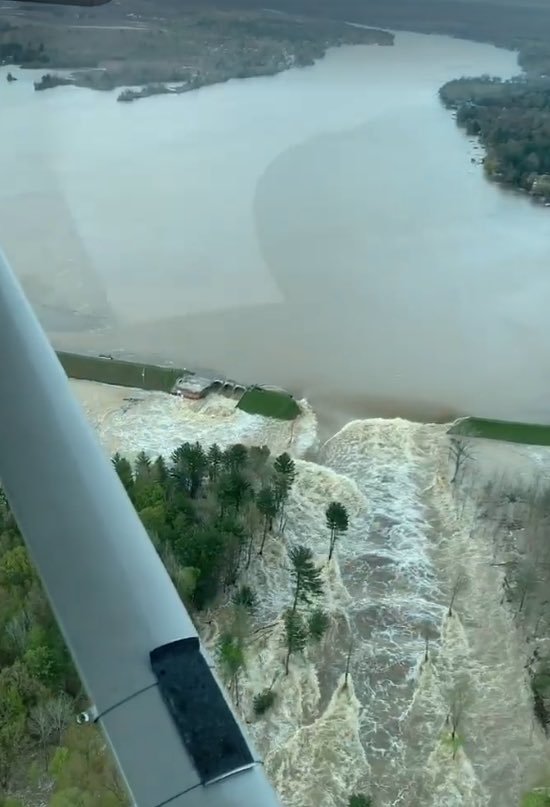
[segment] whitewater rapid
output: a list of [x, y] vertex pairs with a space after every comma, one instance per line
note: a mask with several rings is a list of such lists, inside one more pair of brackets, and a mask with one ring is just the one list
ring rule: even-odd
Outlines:
[[[193, 404], [156, 393], [123, 390], [78, 382], [74, 387], [108, 451], [167, 453], [183, 440], [270, 445], [272, 452], [289, 451], [295, 455], [298, 473], [288, 506], [285, 536], [267, 541], [265, 554], [252, 565], [248, 580], [262, 592], [258, 622], [267, 627], [253, 636], [239, 708], [265, 761], [266, 769], [286, 807], [346, 807], [351, 792], [372, 792], [376, 807], [518, 807], [523, 793], [535, 784], [548, 751], [548, 743], [535, 723], [525, 666], [527, 649], [502, 598], [502, 569], [494, 565], [494, 536], [479, 517], [480, 480], [511, 458], [503, 451], [496, 459], [492, 446], [481, 451], [453, 486], [447, 426], [378, 419], [351, 422], [318, 449], [317, 463], [302, 459], [317, 444], [315, 415], [308, 406], [295, 425], [265, 421], [234, 410], [234, 402], [219, 398]], [[310, 546], [323, 570], [325, 592], [322, 603], [330, 617], [330, 628], [322, 646], [292, 660], [289, 677], [285, 677], [281, 614], [292, 598], [286, 548], [296, 542]], [[324, 510], [335, 499], [348, 508], [351, 529], [339, 540], [334, 561], [327, 566], [328, 538]], [[252, 697], [270, 685], [277, 691], [277, 706], [263, 720], [253, 720]], [[205, 619], [203, 638], [213, 648], [224, 610]], [[459, 742], [452, 746], [447, 718], [451, 712], [460, 713], [457, 731]], [[450, 616], [448, 612], [452, 588], [460, 577], [461, 585]], [[353, 646], [347, 687], [343, 677], [349, 646]], [[424, 660], [426, 631], [430, 637], [428, 662]]]

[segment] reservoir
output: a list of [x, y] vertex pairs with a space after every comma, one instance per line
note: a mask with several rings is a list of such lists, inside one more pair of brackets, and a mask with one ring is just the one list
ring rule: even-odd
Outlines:
[[487, 183], [476, 160], [482, 154], [438, 102], [437, 89], [451, 77], [488, 73], [507, 77], [518, 71], [515, 54], [490, 46], [442, 37], [397, 33], [394, 47], [361, 46], [333, 49], [315, 66], [264, 78], [237, 80], [176, 97], [160, 96], [129, 104], [116, 103], [116, 94], [65, 87], [35, 94], [36, 71], [15, 71], [19, 81], [8, 85], [1, 67], [0, 239], [56, 347], [165, 361], [222, 372], [241, 381], [277, 384], [309, 399], [331, 433], [352, 418], [396, 414], [424, 419], [467, 413], [543, 421], [550, 418], [550, 337], [546, 315], [550, 289], [550, 214], [527, 199]]

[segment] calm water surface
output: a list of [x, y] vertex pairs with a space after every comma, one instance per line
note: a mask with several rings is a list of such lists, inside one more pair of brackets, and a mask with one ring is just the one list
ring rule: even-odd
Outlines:
[[393, 48], [351, 47], [333, 50], [316, 66], [271, 77], [231, 82], [175, 98], [158, 97], [127, 105], [116, 103], [116, 94], [65, 88], [34, 94], [31, 71], [17, 71], [19, 82], [9, 85], [1, 68], [0, 239], [56, 346], [147, 357], [222, 371], [240, 380], [280, 384], [310, 398], [331, 428], [357, 416], [398, 413], [430, 417], [466, 412], [542, 420], [550, 419], [550, 330], [546, 321], [550, 294], [550, 212], [484, 181], [481, 168], [470, 161], [476, 150], [439, 103], [436, 90], [447, 79], [465, 74], [491, 73], [508, 76], [517, 71], [515, 54], [483, 45], [445, 38], [400, 33]]

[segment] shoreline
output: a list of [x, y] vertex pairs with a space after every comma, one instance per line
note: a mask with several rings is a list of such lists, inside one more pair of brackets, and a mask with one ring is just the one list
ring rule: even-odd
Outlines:
[[[451, 406], [447, 412], [438, 406], [423, 402], [394, 400], [380, 401], [372, 400], [366, 396], [360, 401], [352, 402], [351, 406], [340, 406], [340, 401], [336, 401], [335, 405], [329, 400], [327, 405], [320, 407], [317, 403], [317, 396], [313, 396], [312, 399], [316, 409], [321, 413], [321, 420], [331, 424], [335, 421], [341, 421], [334, 427], [323, 424], [323, 428], [326, 433], [333, 433], [339, 426], [356, 417], [375, 416], [389, 417], [396, 416], [402, 416], [424, 422], [445, 422], [469, 414], [463, 411], [454, 411]], [[305, 389], [302, 394], [307, 394]]]
[[[60, 18], [45, 24], [43, 14], [30, 15], [23, 26], [19, 17], [12, 18], [14, 24], [0, 40], [0, 62], [26, 69], [44, 70], [42, 78], [35, 83], [35, 90], [42, 91], [66, 84], [94, 90], [110, 91], [121, 88], [117, 101], [125, 103], [158, 94], [181, 94], [234, 79], [275, 75], [295, 67], [311, 66], [324, 57], [330, 48], [345, 45], [368, 45], [393, 46], [394, 35], [379, 28], [355, 28], [342, 22], [289, 13], [274, 14], [268, 11], [225, 11], [210, 9], [203, 14], [185, 9], [171, 20], [167, 9], [166, 18], [151, 16], [150, 12], [123, 16], [120, 8], [118, 26], [108, 24], [108, 15], [90, 15], [102, 25], [71, 25], [71, 12], [65, 10]], [[140, 26], [120, 25], [128, 16], [139, 18]], [[84, 30], [87, 34], [84, 51], [79, 36]], [[47, 40], [53, 26], [55, 33], [54, 43]], [[159, 22], [171, 22], [171, 27], [160, 27]]]
[[[550, 81], [547, 76], [538, 76], [522, 71], [518, 76], [505, 80], [499, 78], [477, 77], [460, 78], [449, 81], [439, 89], [439, 98], [444, 108], [451, 113], [456, 125], [474, 139], [483, 151], [483, 156], [475, 163], [482, 166], [485, 178], [504, 189], [519, 194], [528, 195], [532, 203], [538, 206], [550, 207], [550, 178], [544, 158], [549, 144], [548, 136], [542, 128], [550, 101]], [[509, 152], [513, 145], [513, 155]]]

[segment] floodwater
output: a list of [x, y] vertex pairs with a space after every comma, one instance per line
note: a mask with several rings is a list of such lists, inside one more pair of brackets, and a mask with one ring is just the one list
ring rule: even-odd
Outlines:
[[[398, 34], [395, 48], [341, 48], [311, 69], [205, 89], [185, 96], [116, 104], [115, 96], [68, 88], [34, 94], [31, 74], [19, 71], [16, 85], [0, 80], [2, 147], [0, 155], [0, 238], [56, 346], [171, 361], [218, 370], [241, 380], [281, 384], [310, 400], [294, 427], [241, 414], [224, 398], [187, 403], [162, 394], [72, 383], [108, 451], [169, 453], [180, 440], [261, 443], [296, 454], [298, 473], [287, 510], [286, 534], [270, 541], [251, 567], [249, 581], [261, 594], [257, 618], [264, 627], [249, 655], [239, 710], [250, 721], [254, 694], [274, 685], [278, 699], [272, 714], [249, 727], [285, 807], [346, 807], [350, 793], [372, 791], [378, 807], [517, 807], [522, 794], [540, 781], [549, 745], [535, 723], [525, 667], [528, 650], [502, 597], [502, 569], [495, 562], [493, 539], [475, 514], [480, 461], [474, 462], [461, 486], [451, 485], [446, 427], [371, 416], [381, 413], [416, 413], [424, 417], [461, 412], [549, 420], [550, 376], [546, 369], [550, 336], [546, 326], [550, 213], [484, 181], [480, 167], [470, 161], [476, 150], [437, 101], [438, 85], [459, 74], [513, 74], [515, 55], [486, 46], [438, 37]], [[297, 542], [310, 546], [323, 570], [325, 593], [320, 604], [331, 618], [324, 645], [293, 659], [285, 678], [281, 619], [291, 597], [287, 549]], [[335, 499], [347, 506], [351, 525], [329, 566], [324, 508]], [[302, 459], [317, 442], [316, 413], [331, 436], [319, 450], [316, 463]], [[219, 615], [210, 613], [202, 635], [208, 647], [215, 645]], [[514, 446], [487, 463], [494, 470], [514, 463]], [[450, 743], [449, 713], [459, 715], [459, 743]], [[449, 617], [449, 595], [460, 576], [461, 589]], [[549, 477], [549, 457], [530, 472]], [[349, 646], [353, 647], [347, 688], [343, 678]], [[424, 661], [424, 633], [431, 639], [428, 661]]]
[[152, 98], [129, 105], [115, 103], [116, 95], [64, 87], [42, 93], [33, 93], [34, 72], [16, 71], [19, 82], [8, 85], [1, 67], [0, 241], [22, 280], [56, 347], [141, 357], [216, 370], [242, 381], [279, 384], [310, 400], [329, 434], [354, 417], [394, 414], [440, 419], [459, 412], [547, 421], [550, 415], [549, 333], [546, 323], [549, 275], [550, 214], [527, 199], [489, 184], [471, 158], [478, 152], [437, 99], [438, 86], [454, 76], [487, 73], [509, 76], [517, 71], [515, 54], [489, 46], [446, 38], [397, 33], [395, 47], [347, 47], [333, 50], [313, 67], [266, 78], [233, 81], [178, 97]]
[[[479, 501], [486, 510], [485, 482], [502, 480], [505, 469], [515, 485], [549, 484], [550, 451], [476, 440], [469, 447], [470, 459], [453, 486], [446, 425], [412, 423], [403, 419], [353, 420], [321, 446], [317, 463], [302, 459], [316, 439], [316, 418], [308, 406], [294, 426], [251, 416], [234, 409], [234, 402], [216, 396], [201, 402], [180, 401], [169, 395], [76, 382], [70, 382], [109, 453], [117, 450], [134, 457], [141, 450], [168, 455], [181, 439], [199, 439], [203, 444], [240, 442], [269, 445], [272, 451], [290, 450], [296, 457], [297, 474], [288, 506], [285, 532], [268, 538], [263, 556], [254, 558], [245, 580], [258, 592], [259, 602], [246, 659], [239, 709], [265, 762], [266, 769], [285, 807], [347, 807], [351, 792], [372, 792], [376, 807], [519, 807], [523, 794], [548, 780], [548, 741], [536, 721], [525, 665], [532, 652], [502, 595], [504, 571], [496, 542], [504, 510], [496, 508], [493, 521], [480, 515]], [[293, 599], [287, 549], [298, 542], [311, 548], [322, 571], [325, 592], [318, 603], [330, 617], [330, 628], [322, 645], [292, 658], [288, 678], [284, 674], [285, 651], [281, 615]], [[327, 565], [328, 537], [324, 510], [330, 501], [341, 501], [349, 512], [350, 530], [338, 540], [334, 561]], [[274, 687], [277, 698], [273, 711], [259, 721], [253, 718], [252, 698], [267, 687]], [[201, 630], [204, 643], [213, 651], [225, 613], [222, 609], [206, 614]], [[459, 743], [452, 747], [448, 714], [457, 714]], [[348, 687], [343, 686], [347, 652], [352, 649]], [[459, 578], [462, 582], [449, 616], [450, 593]], [[426, 632], [430, 639], [428, 661], [424, 661]]]

